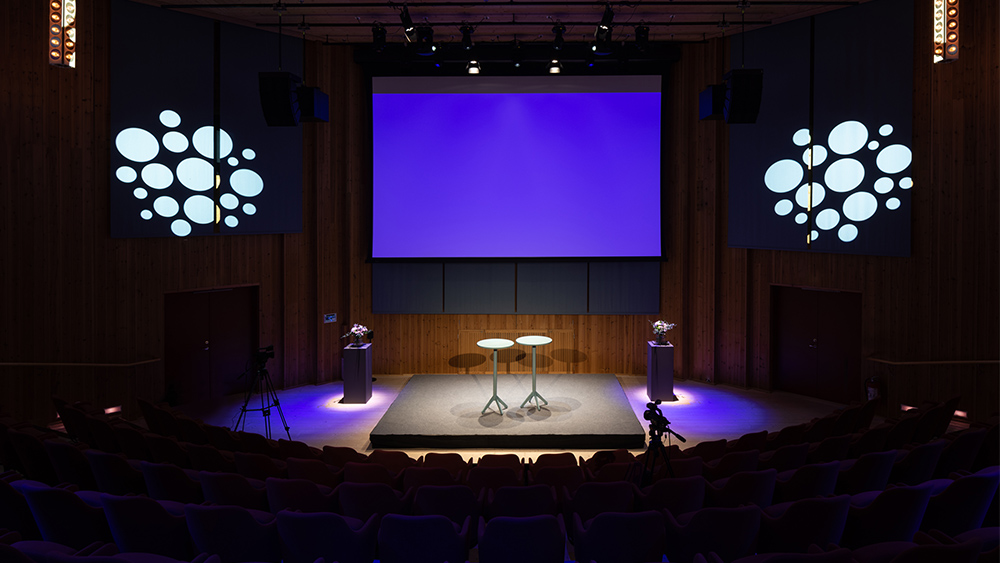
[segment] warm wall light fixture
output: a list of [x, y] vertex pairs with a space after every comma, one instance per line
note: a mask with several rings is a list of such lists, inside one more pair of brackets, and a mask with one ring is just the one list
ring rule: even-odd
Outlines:
[[48, 21], [49, 29], [49, 61], [52, 65], [76, 68], [76, 55], [77, 33], [76, 27], [77, 11], [77, 0], [49, 0], [49, 17]]
[[958, 59], [959, 53], [959, 0], [934, 0], [933, 32], [934, 36], [934, 48], [933, 59], [934, 63], [945, 62], [950, 62]]

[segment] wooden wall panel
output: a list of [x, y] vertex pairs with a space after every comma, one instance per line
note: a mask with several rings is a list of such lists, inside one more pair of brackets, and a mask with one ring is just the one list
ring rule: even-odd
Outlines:
[[[996, 2], [963, 3], [961, 59], [949, 65], [931, 65], [928, 46], [930, 0], [916, 1], [914, 84], [913, 249], [909, 259], [736, 249], [726, 246], [728, 125], [697, 120], [697, 94], [728, 70], [728, 41], [685, 44], [668, 80], [664, 158], [666, 261], [661, 264], [660, 315], [374, 315], [371, 311], [371, 266], [366, 262], [370, 224], [370, 142], [366, 78], [348, 46], [305, 45], [305, 80], [330, 95], [330, 123], [303, 125], [304, 233], [186, 239], [113, 239], [109, 238], [108, 0], [91, 0], [81, 5], [80, 66], [74, 70], [51, 68], [45, 58], [45, 5], [31, 0], [9, 0], [0, 7], [1, 60], [0, 93], [0, 237], [5, 263], [0, 282], [0, 362], [86, 362], [127, 364], [164, 354], [163, 295], [168, 292], [246, 285], [260, 286], [260, 344], [275, 344], [276, 357], [268, 367], [277, 384], [287, 387], [339, 380], [342, 336], [355, 321], [375, 329], [375, 373], [462, 373], [485, 369], [459, 344], [462, 331], [562, 331], [552, 370], [644, 374], [649, 322], [660, 318], [678, 325], [667, 337], [675, 344], [677, 377], [766, 390], [770, 388], [770, 292], [775, 284], [861, 291], [863, 355], [896, 360], [995, 360], [1000, 357], [1000, 113], [998, 6]], [[129, 401], [132, 394], [157, 399], [163, 394], [162, 362], [135, 368], [37, 368], [0, 365], [0, 408], [44, 423], [52, 417], [49, 396], [53, 390], [100, 403]], [[883, 410], [960, 392], [971, 415], [984, 419], [998, 405], [998, 364], [887, 367], [868, 361], [862, 375], [883, 377], [889, 397]], [[338, 313], [337, 323], [322, 324], [323, 313]]]

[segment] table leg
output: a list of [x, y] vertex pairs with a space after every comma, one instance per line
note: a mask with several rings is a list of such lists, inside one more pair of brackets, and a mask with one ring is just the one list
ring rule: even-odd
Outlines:
[[537, 392], [536, 387], [536, 346], [532, 346], [532, 391], [522, 403], [521, 409], [533, 399], [535, 399], [536, 410], [541, 408], [538, 402], [540, 399], [546, 406], [549, 403]]
[[486, 411], [494, 401], [497, 403], [497, 409], [499, 410], [499, 414], [503, 415], [503, 408], [507, 408], [507, 404], [500, 399], [497, 392], [497, 351], [495, 348], [493, 354], [493, 361], [494, 365], [493, 374], [493, 395], [488, 402], [480, 414], [485, 414]]

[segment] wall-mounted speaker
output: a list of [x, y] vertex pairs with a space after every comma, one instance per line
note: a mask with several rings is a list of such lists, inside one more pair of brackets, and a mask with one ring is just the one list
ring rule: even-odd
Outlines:
[[742, 124], [755, 123], [759, 112], [762, 94], [762, 69], [734, 69], [724, 75], [726, 90], [724, 109], [724, 116], [727, 123], [734, 124]]
[[305, 122], [329, 122], [329, 96], [316, 87], [307, 87], [303, 86], [298, 88], [297, 92], [300, 111], [300, 121]]
[[298, 97], [298, 89], [301, 79], [295, 75], [287, 72], [259, 72], [259, 90], [262, 110], [268, 126], [297, 126], [300, 119], [300, 109]]
[[726, 84], [720, 84], [716, 85], [710, 85], [699, 94], [699, 120], [721, 120], [724, 116], [724, 108], [726, 89]]

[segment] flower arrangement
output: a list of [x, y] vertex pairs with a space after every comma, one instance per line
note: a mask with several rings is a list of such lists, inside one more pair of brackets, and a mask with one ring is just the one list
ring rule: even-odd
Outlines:
[[362, 338], [366, 338], [370, 341], [374, 334], [374, 331], [363, 325], [355, 323], [348, 333], [342, 336], [341, 338], [346, 338], [350, 337], [352, 340], [352, 345], [357, 346], [362, 346]]
[[667, 344], [671, 344], [665, 338], [666, 332], [676, 327], [676, 323], [668, 323], [662, 320], [658, 320], [654, 322], [649, 321], [653, 328], [653, 331], [656, 343], [660, 345]]

